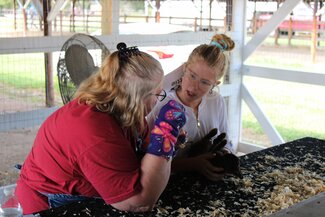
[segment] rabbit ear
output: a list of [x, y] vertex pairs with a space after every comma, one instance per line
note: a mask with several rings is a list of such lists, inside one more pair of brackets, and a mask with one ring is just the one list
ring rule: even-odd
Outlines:
[[212, 146], [211, 146], [209, 151], [214, 153], [218, 151], [219, 151], [224, 148], [227, 143], [227, 140], [224, 138], [226, 138], [226, 134], [225, 133], [221, 133], [216, 139], [214, 139]]
[[206, 139], [210, 139], [209, 140], [216, 135], [217, 135], [218, 131], [218, 129], [217, 128], [213, 128], [204, 138]]

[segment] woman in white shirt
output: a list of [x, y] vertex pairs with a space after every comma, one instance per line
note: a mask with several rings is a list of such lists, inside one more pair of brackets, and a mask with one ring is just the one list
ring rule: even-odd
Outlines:
[[[232, 39], [223, 34], [217, 34], [212, 37], [210, 44], [202, 44], [195, 48], [189, 56], [187, 62], [166, 76], [164, 80], [164, 88], [168, 90], [165, 100], [157, 104], [151, 113], [146, 117], [150, 128], [152, 127], [154, 121], [162, 106], [171, 99], [175, 100], [182, 104], [185, 108], [185, 112], [187, 121], [183, 128], [187, 134], [187, 146], [184, 150], [180, 149], [172, 163], [172, 169], [174, 172], [181, 171], [195, 171], [200, 173], [210, 180], [219, 180], [223, 178], [224, 172], [222, 168], [213, 166], [209, 160], [216, 156], [212, 153], [207, 152], [194, 157], [188, 157], [186, 151], [192, 144], [200, 140], [214, 128], [218, 128], [218, 136], [221, 133], [227, 133], [227, 110], [225, 102], [222, 96], [212, 88], [220, 84], [220, 80], [227, 70], [229, 63], [227, 52], [234, 48], [234, 43]], [[226, 148], [232, 151], [232, 143], [228, 141]]]

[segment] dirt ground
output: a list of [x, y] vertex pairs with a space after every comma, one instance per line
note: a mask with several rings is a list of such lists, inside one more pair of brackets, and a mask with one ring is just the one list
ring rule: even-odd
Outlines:
[[6, 132], [0, 132], [0, 142], [1, 146], [0, 159], [0, 186], [11, 184], [15, 183], [17, 179], [19, 174], [19, 170], [15, 169], [15, 164], [22, 164], [24, 160], [29, 152], [31, 148], [37, 132], [38, 127], [35, 128], [23, 129]]

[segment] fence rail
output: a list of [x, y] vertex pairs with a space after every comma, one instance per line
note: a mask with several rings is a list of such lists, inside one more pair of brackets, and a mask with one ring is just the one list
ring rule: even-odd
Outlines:
[[[13, 10], [0, 10], [0, 37], [11, 37], [28, 36], [32, 35], [33, 36], [42, 35], [43, 27], [43, 20], [38, 16], [34, 14], [27, 14], [24, 16], [22, 11], [18, 10], [14, 14]], [[90, 34], [101, 30], [101, 13], [94, 11], [90, 14], [77, 14], [73, 16], [69, 13], [61, 11], [57, 17], [51, 22], [51, 35], [65, 35], [70, 33], [79, 32]], [[163, 16], [159, 18], [159, 22], [162, 23], [174, 25], [178, 25], [189, 28], [192, 32], [203, 31], [225, 32], [226, 28], [226, 24], [225, 19], [204, 18], [192, 17], [181, 17]], [[299, 29], [295, 29], [295, 34], [289, 34], [285, 35], [280, 33], [284, 29], [278, 28], [273, 37], [275, 38], [274, 42], [276, 45], [279, 38], [288, 38], [288, 44], [290, 44], [292, 39], [300, 39], [304, 40], [307, 38], [311, 38], [312, 30], [308, 31], [300, 31]], [[136, 22], [141, 23], [153, 23], [158, 21], [155, 16], [142, 16], [126, 15], [127, 14], [120, 16], [119, 21], [121, 23], [132, 23]], [[265, 22], [262, 23], [255, 19], [251, 20], [247, 20], [246, 24], [247, 34], [250, 35], [254, 34]], [[318, 48], [323, 47], [319, 44], [325, 43], [325, 34], [324, 29], [320, 29], [317, 34]], [[290, 28], [288, 32], [293, 32]], [[319, 23], [323, 24], [324, 20]]]
[[[170, 17], [172, 16], [164, 17], [165, 16], [159, 17], [159, 21], [155, 16], [146, 16], [122, 15], [119, 19], [120, 23], [124, 23], [141, 22], [149, 23], [155, 22], [166, 23], [176, 25], [180, 25], [192, 28], [193, 31], [223, 31], [225, 23], [225, 19], [215, 19], [192, 17]], [[80, 29], [88, 33], [95, 29], [99, 29], [101, 26], [101, 17], [102, 17], [100, 13], [93, 12], [90, 14], [72, 15], [64, 12], [60, 12], [58, 16], [52, 21], [52, 30], [64, 32], [69, 31], [73, 32]], [[26, 14], [26, 12], [18, 11], [15, 13], [11, 10], [0, 10], [1, 28], [0, 32], [9, 30], [14, 31], [20, 30], [29, 31], [43, 31], [43, 20], [38, 16], [34, 14]]]

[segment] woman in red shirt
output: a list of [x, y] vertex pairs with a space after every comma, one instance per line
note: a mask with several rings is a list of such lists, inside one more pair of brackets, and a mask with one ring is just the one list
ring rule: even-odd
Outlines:
[[157, 118], [155, 128], [149, 133], [145, 118], [159, 99], [163, 99], [166, 95], [162, 89], [163, 73], [160, 63], [151, 56], [133, 47], [127, 48], [124, 43], [120, 43], [117, 51], [108, 56], [100, 69], [81, 84], [76, 94], [76, 98], [56, 111], [42, 124], [37, 135], [32, 149], [24, 163], [17, 185], [16, 194], [22, 206], [24, 214], [29, 214], [75, 201], [91, 197], [100, 197], [117, 209], [136, 212], [148, 211], [152, 209], [167, 184], [170, 174], [171, 158], [174, 154], [176, 141], [180, 129], [185, 123], [184, 107], [173, 101], [168, 102], [162, 109]]

